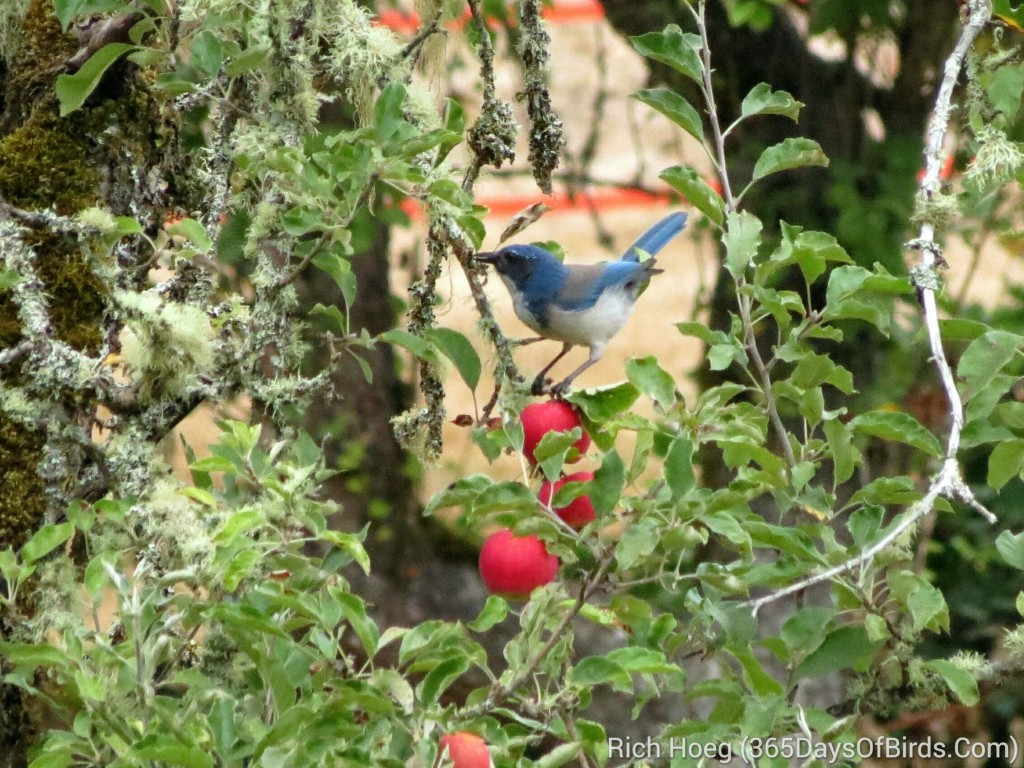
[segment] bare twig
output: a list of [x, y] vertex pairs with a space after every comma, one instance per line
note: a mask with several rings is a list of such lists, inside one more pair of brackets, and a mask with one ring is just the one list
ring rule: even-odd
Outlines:
[[[787, 587], [748, 603], [755, 614], [763, 606], [850, 571], [868, 562], [891, 545], [932, 511], [935, 501], [941, 496], [958, 500], [969, 505], [991, 523], [997, 522], [994, 515], [977, 501], [969, 487], [964, 483], [956, 457], [964, 422], [963, 406], [952, 371], [943, 349], [934, 289], [928, 285], [920, 285], [921, 301], [933, 359], [950, 403], [951, 426], [942, 467], [933, 478], [923, 497], [911, 506], [885, 536], [855, 556], [831, 568], [815, 573]], [[929, 201], [939, 189], [939, 178], [943, 140], [948, 128], [952, 107], [952, 94], [966, 55], [974, 40], [991, 17], [991, 0], [968, 0], [969, 18], [954, 49], [945, 62], [943, 78], [937, 93], [935, 108], [926, 133], [926, 171], [921, 183], [922, 192]], [[940, 253], [933, 224], [922, 224], [919, 238], [911, 244], [921, 252], [924, 269], [933, 269]]]
[[[752, 298], [741, 290], [746, 286], [746, 277], [741, 273], [736, 278], [738, 292], [737, 301], [744, 332], [744, 345], [757, 373], [757, 379], [771, 423], [778, 436], [787, 465], [792, 469], [797, 463], [787, 432], [780, 416], [772, 390], [771, 377], [758, 348], [751, 315]], [[714, 141], [715, 162], [723, 188], [723, 196], [728, 210], [733, 213], [738, 205], [732, 191], [727, 168], [725, 149], [725, 137], [718, 118], [711, 77], [712, 71], [710, 55], [710, 47], [705, 20], [706, 0], [701, 0], [696, 13], [697, 25], [701, 39], [702, 71], [702, 87]]]

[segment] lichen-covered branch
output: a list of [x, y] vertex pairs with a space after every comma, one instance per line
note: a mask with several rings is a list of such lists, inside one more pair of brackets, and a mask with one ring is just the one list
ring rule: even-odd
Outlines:
[[[938, 498], [945, 497], [965, 502], [993, 524], [997, 519], [976, 500], [970, 488], [963, 482], [956, 454], [963, 425], [963, 408], [956, 382], [943, 349], [935, 297], [935, 285], [923, 284], [919, 279], [918, 284], [932, 356], [950, 403], [951, 428], [947, 439], [946, 456], [940, 470], [932, 479], [923, 497], [908, 508], [894, 526], [880, 539], [853, 557], [833, 567], [820, 571], [749, 603], [755, 613], [763, 606], [849, 572], [869, 562], [914, 528], [926, 516], [931, 513]], [[927, 130], [925, 151], [926, 171], [920, 183], [923, 195], [928, 198], [938, 192], [942, 159], [941, 150], [952, 112], [952, 95], [966, 56], [974, 41], [991, 17], [991, 0], [968, 0], [969, 16], [953, 51], [945, 62], [942, 80], [937, 92], [934, 112]], [[921, 225], [920, 237], [911, 244], [922, 254], [922, 264], [929, 270], [933, 268], [940, 250], [935, 240], [935, 227], [931, 222]]]

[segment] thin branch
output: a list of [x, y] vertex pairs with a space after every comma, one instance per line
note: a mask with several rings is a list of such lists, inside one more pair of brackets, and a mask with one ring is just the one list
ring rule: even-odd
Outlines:
[[[912, 505], [887, 534], [862, 552], [838, 565], [807, 577], [787, 587], [747, 603], [755, 614], [763, 606], [831, 579], [869, 562], [914, 527], [932, 511], [935, 501], [941, 496], [956, 499], [969, 505], [991, 523], [997, 522], [994, 515], [980, 504], [962, 478], [956, 456], [963, 427], [963, 407], [953, 374], [942, 346], [934, 288], [922, 285], [920, 289], [932, 355], [950, 403], [952, 426], [947, 440], [946, 455], [941, 470], [934, 476], [924, 496]], [[939, 189], [940, 154], [952, 110], [952, 94], [966, 55], [972, 44], [991, 16], [991, 0], [968, 0], [969, 18], [953, 51], [945, 62], [943, 78], [937, 93], [936, 104], [926, 135], [926, 172], [921, 183], [922, 192], [929, 201]], [[912, 244], [922, 253], [922, 264], [927, 269], [934, 269], [940, 250], [935, 240], [934, 225], [922, 224], [919, 238]]]
[[[991, 0], [968, 0], [969, 17], [955, 48], [945, 63], [943, 78], [938, 91], [935, 108], [926, 133], [927, 144], [925, 150], [926, 170], [921, 183], [921, 190], [926, 200], [931, 201], [940, 188], [941, 156], [945, 136], [948, 131], [952, 107], [952, 94], [967, 53], [976, 37], [992, 16]], [[921, 300], [933, 359], [949, 401], [952, 424], [948, 438], [946, 453], [947, 458], [954, 458], [957, 453], [964, 422], [963, 406], [952, 371], [944, 352], [940, 330], [934, 288], [924, 284], [921, 288]], [[934, 224], [924, 223], [914, 244], [922, 254], [921, 263], [927, 269], [934, 269], [941, 252], [936, 242]]]
[[369, 199], [379, 179], [379, 173], [373, 172], [345, 220], [337, 225], [324, 230], [307, 255], [288, 273], [280, 278], [274, 287], [278, 289], [284, 288], [295, 281], [321, 251], [322, 247], [326, 244], [335, 230], [348, 228], [355, 217]]
[[578, 615], [587, 601], [601, 586], [615, 558], [615, 551], [613, 547], [605, 554], [593, 576], [584, 580], [580, 587], [579, 594], [572, 608], [563, 615], [558, 623], [552, 630], [546, 642], [517, 675], [507, 684], [494, 686], [484, 701], [472, 708], [460, 714], [460, 719], [471, 720], [495, 708], [511, 695], [514, 691], [526, 682], [551, 652], [572, 620]]
[[[744, 345], [757, 373], [760, 388], [771, 423], [778, 436], [787, 465], [792, 469], [797, 462], [789, 441], [789, 437], [781, 418], [772, 390], [771, 377], [758, 348], [751, 315], [751, 298], [742, 291], [746, 284], [746, 277], [741, 274], [736, 277], [738, 292], [737, 301], [744, 332]], [[701, 0], [696, 15], [697, 25], [701, 39], [702, 71], [702, 89], [707, 106], [708, 116], [714, 139], [715, 161], [721, 182], [728, 211], [736, 211], [737, 202], [733, 195], [727, 169], [725, 146], [725, 136], [720, 125], [713, 91], [710, 46], [705, 20], [706, 0]]]
[[414, 54], [418, 56], [419, 50], [432, 35], [438, 32], [442, 32], [439, 22], [440, 13], [439, 11], [430, 22], [422, 27], [416, 35], [403, 49], [400, 54], [400, 58], [405, 58]]

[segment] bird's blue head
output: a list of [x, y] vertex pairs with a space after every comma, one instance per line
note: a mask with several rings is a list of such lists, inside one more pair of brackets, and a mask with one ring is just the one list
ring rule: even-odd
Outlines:
[[537, 245], [511, 245], [494, 252], [477, 254], [477, 260], [492, 265], [503, 278], [514, 285], [520, 290], [524, 290], [535, 279], [556, 279], [560, 277], [565, 268], [549, 251]]

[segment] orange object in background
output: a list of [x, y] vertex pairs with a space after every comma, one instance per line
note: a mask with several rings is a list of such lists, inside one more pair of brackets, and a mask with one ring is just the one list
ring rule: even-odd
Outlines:
[[[603, 8], [598, 0], [560, 0], [551, 6], [542, 8], [541, 16], [552, 23], [594, 22], [605, 19]], [[422, 21], [419, 15], [414, 12], [405, 12], [395, 9], [382, 11], [377, 18], [379, 24], [401, 33], [415, 33], [421, 27]], [[447, 27], [458, 29], [465, 25], [473, 17], [468, 9], [459, 18], [448, 23]]]

